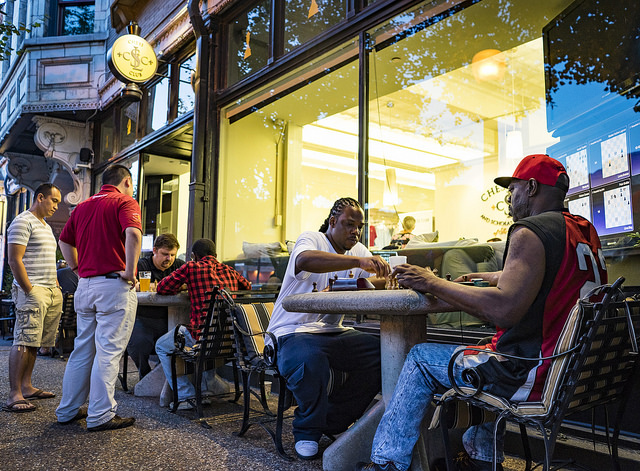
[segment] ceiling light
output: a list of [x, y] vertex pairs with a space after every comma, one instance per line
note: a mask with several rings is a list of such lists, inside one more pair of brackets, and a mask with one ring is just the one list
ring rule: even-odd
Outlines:
[[475, 80], [479, 82], [492, 81], [501, 81], [504, 76], [506, 68], [504, 55], [501, 51], [494, 49], [486, 49], [480, 51], [473, 56], [472, 61], [472, 70]]

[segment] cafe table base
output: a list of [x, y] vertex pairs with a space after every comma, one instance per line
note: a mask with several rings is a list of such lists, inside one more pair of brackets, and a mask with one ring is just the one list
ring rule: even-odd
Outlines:
[[[390, 399], [407, 355], [412, 346], [426, 341], [426, 315], [414, 315], [412, 316], [385, 316], [381, 318], [380, 328], [381, 332], [381, 357], [385, 359], [382, 365], [382, 391], [383, 401], [379, 402], [372, 408], [353, 426], [326, 449], [323, 455], [323, 470], [328, 471], [350, 471], [358, 461], [369, 461], [373, 438], [375, 431], [384, 411], [384, 407]], [[429, 454], [425, 431], [421, 436], [416, 445], [412, 462], [411, 471], [428, 471]]]

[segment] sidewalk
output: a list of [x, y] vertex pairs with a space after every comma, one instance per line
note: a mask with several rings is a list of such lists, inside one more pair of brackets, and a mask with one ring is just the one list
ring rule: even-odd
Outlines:
[[[34, 385], [55, 392], [58, 397], [52, 399], [35, 401], [39, 409], [35, 412], [18, 414], [0, 411], [0, 469], [25, 471], [76, 470], [126, 471], [131, 470], [198, 470], [202, 471], [233, 470], [322, 470], [321, 460], [286, 462], [278, 456], [268, 434], [258, 426], [252, 427], [245, 437], [239, 438], [232, 434], [239, 429], [242, 415], [242, 405], [218, 401], [205, 408], [205, 414], [213, 428], [207, 429], [192, 421], [193, 412], [183, 411], [173, 414], [159, 406], [157, 399], [136, 397], [121, 390], [119, 382], [116, 391], [119, 415], [136, 417], [136, 424], [128, 429], [87, 434], [84, 420], [77, 424], [62, 426], [56, 424], [55, 409], [59, 402], [63, 375], [66, 362], [56, 358], [38, 357], [33, 375]], [[8, 356], [11, 343], [0, 339], [0, 400], [5, 401], [8, 391]], [[285, 449], [293, 455], [293, 441], [290, 421], [286, 421], [283, 435]], [[525, 469], [521, 461], [509, 460], [505, 469], [512, 471]], [[131, 361], [129, 380], [131, 388], [138, 377]], [[320, 448], [327, 447], [331, 443], [324, 438]]]

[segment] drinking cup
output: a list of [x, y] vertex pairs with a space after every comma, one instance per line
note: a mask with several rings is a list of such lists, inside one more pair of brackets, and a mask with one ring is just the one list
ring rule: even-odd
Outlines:
[[145, 292], [150, 290], [151, 271], [141, 271], [139, 274], [140, 290]]
[[389, 259], [389, 264], [392, 270], [398, 265], [407, 263], [407, 257], [405, 256], [390, 256]]

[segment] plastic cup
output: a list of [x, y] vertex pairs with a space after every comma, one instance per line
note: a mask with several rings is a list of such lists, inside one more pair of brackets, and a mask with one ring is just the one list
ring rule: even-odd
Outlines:
[[391, 268], [392, 269], [393, 269], [398, 265], [407, 263], [407, 257], [405, 256], [390, 256], [389, 259], [389, 264]]
[[150, 289], [151, 271], [143, 271], [139, 273], [140, 291], [148, 292]]

